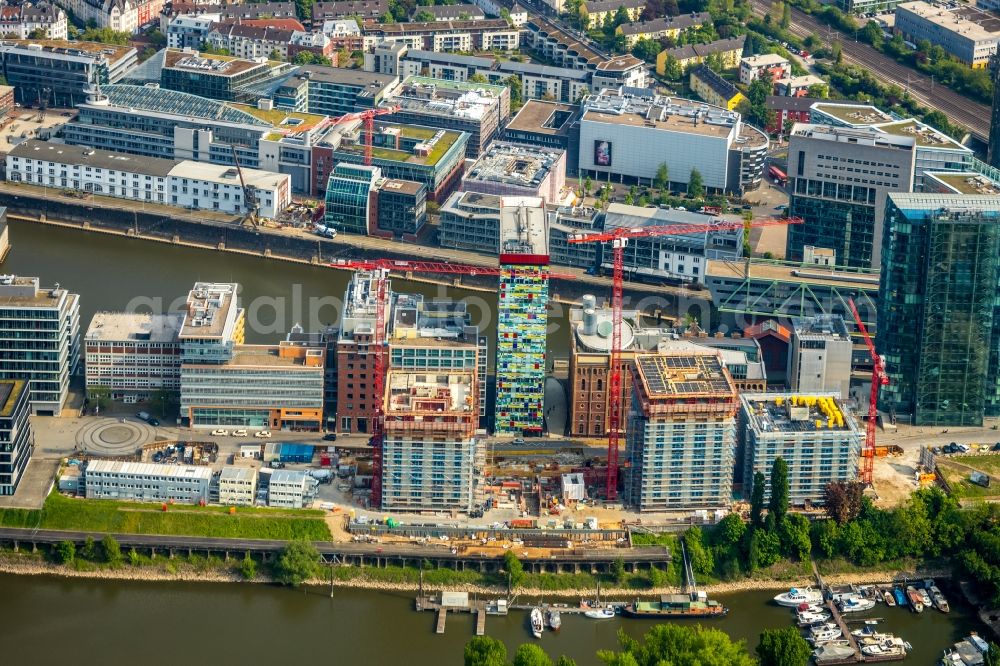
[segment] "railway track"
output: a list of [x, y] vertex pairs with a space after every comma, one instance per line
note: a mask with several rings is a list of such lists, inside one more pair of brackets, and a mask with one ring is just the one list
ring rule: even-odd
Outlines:
[[[848, 62], [865, 68], [880, 82], [901, 87], [925, 107], [943, 112], [951, 121], [964, 127], [974, 136], [984, 142], [988, 140], [991, 111], [989, 106], [969, 99], [943, 85], [936, 84], [928, 77], [877, 51], [867, 44], [853, 41], [853, 37], [821, 23], [793, 6], [790, 32], [798, 37], [805, 37], [812, 34], [827, 36], [827, 42], [834, 33], [840, 36], [843, 58]], [[770, 11], [772, 0], [751, 0], [751, 6], [757, 14], [764, 15]]]

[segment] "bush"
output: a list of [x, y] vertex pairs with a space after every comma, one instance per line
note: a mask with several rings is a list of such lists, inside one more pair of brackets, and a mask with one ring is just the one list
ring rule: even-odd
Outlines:
[[274, 566], [274, 577], [277, 582], [284, 585], [297, 586], [316, 575], [319, 558], [319, 553], [311, 543], [303, 541], [293, 541], [285, 547]]
[[53, 548], [53, 556], [57, 563], [65, 565], [70, 564], [74, 561], [76, 554], [76, 549], [75, 544], [71, 541], [61, 541]]
[[248, 552], [240, 564], [239, 570], [242, 577], [246, 580], [252, 580], [256, 578], [257, 574], [257, 563], [253, 560]]
[[115, 567], [121, 565], [123, 558], [119, 543], [110, 535], [106, 535], [101, 542], [101, 548], [104, 560], [108, 563]]

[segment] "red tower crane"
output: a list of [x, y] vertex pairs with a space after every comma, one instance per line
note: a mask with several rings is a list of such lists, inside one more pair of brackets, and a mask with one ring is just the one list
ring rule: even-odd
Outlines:
[[877, 353], [873, 342], [863, 322], [852, 298], [848, 298], [848, 304], [857, 326], [863, 337], [873, 363], [870, 398], [866, 431], [865, 443], [861, 452], [862, 462], [861, 471], [859, 475], [862, 482], [866, 485], [872, 485], [873, 465], [875, 454], [875, 432], [878, 414], [877, 404], [880, 387], [889, 384], [889, 379], [885, 369], [884, 361]]
[[608, 462], [606, 484], [606, 496], [609, 501], [617, 498], [617, 486], [620, 431], [622, 426], [622, 380], [620, 364], [621, 352], [624, 249], [630, 238], [652, 237], [698, 233], [708, 233], [762, 227], [803, 223], [801, 218], [761, 218], [754, 220], [720, 220], [699, 224], [678, 224], [632, 228], [615, 228], [592, 234], [576, 234], [567, 239], [572, 243], [599, 242], [610, 242], [612, 251], [613, 278], [612, 287], [612, 341], [609, 360], [610, 384], [608, 443]]
[[[388, 275], [390, 271], [489, 276], [499, 276], [503, 273], [501, 267], [485, 267], [453, 263], [382, 259], [362, 259], [358, 260], [338, 260], [328, 265], [335, 268], [375, 272], [376, 278], [374, 289], [376, 296], [376, 319], [372, 342], [375, 351], [373, 369], [374, 402], [371, 443], [373, 448], [372, 504], [381, 507], [382, 493], [382, 447], [384, 431], [384, 386], [386, 369], [385, 358], [385, 316], [388, 303]], [[573, 279], [571, 275], [551, 273], [546, 276], [563, 279]]]
[[336, 124], [359, 119], [363, 121], [365, 130], [364, 144], [365, 148], [364, 156], [364, 164], [368, 166], [372, 166], [373, 152], [374, 122], [375, 117], [394, 113], [400, 110], [400, 106], [385, 107], [347, 114], [336, 119], [330, 124]]

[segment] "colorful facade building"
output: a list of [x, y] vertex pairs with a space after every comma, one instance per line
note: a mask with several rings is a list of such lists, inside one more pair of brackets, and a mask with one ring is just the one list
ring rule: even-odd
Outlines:
[[544, 428], [544, 397], [546, 366], [546, 348], [549, 257], [544, 200], [533, 197], [504, 197], [501, 201], [500, 232], [500, 262], [502, 274], [500, 279], [496, 355], [496, 390], [495, 433], [501, 436], [519, 436], [525, 434], [540, 434]]

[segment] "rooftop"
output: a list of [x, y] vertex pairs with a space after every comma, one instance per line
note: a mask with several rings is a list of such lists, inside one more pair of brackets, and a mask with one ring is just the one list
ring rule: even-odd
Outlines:
[[579, 40], [566, 31], [562, 29], [555, 23], [530, 20], [524, 26], [529, 29], [545, 35], [550, 39], [564, 46], [567, 52], [574, 52], [590, 66], [594, 66], [606, 59], [592, 49], [589, 45]]
[[[420, 126], [380, 122], [376, 122], [376, 135], [398, 133], [402, 138], [418, 141], [413, 150], [400, 150], [376, 145], [373, 149], [373, 157], [377, 160], [382, 160], [434, 166], [463, 136], [467, 142], [469, 134], [464, 132], [437, 129]], [[360, 154], [364, 152], [364, 145], [361, 141], [362, 135], [360, 123], [352, 129], [344, 128], [344, 136], [350, 136], [355, 140], [341, 144], [337, 150], [353, 154]]]
[[21, 380], [4, 379], [0, 381], [0, 417], [10, 417], [20, 397], [25, 391], [27, 387], [27, 381]]
[[238, 283], [218, 283], [196, 282], [187, 297], [183, 324], [179, 336], [181, 338], [221, 338], [225, 330], [226, 323], [236, 306], [236, 294], [238, 290]]
[[641, 67], [645, 66], [645, 62], [630, 54], [616, 56], [605, 60], [597, 64], [596, 69], [599, 72], [617, 72], [626, 71], [637, 67]]
[[552, 168], [564, 154], [562, 150], [529, 146], [502, 142], [493, 142], [468, 170], [463, 178], [463, 182], [472, 181], [486, 183], [499, 183], [524, 187], [537, 187], [549, 174]]
[[295, 70], [294, 76], [300, 78], [318, 82], [357, 87], [361, 88], [373, 96], [380, 92], [389, 85], [398, 80], [398, 76], [369, 72], [363, 70], [319, 65], [302, 66]]
[[267, 61], [259, 62], [230, 56], [218, 55], [209, 55], [204, 53], [173, 49], [167, 49], [164, 62], [163, 68], [195, 72], [208, 76], [234, 76], [253, 69], [267, 67]]
[[[608, 206], [606, 217], [606, 227], [610, 229], [620, 227], [634, 228], [655, 225], [681, 225], [686, 224], [699, 225], [723, 222], [730, 223], [739, 222], [743, 219], [739, 215], [729, 214], [716, 216], [683, 210], [677, 210], [666, 208], [653, 208], [617, 203], [613, 203]], [[706, 236], [707, 232], [702, 229], [698, 229], [692, 233], [700, 239]], [[740, 229], [727, 228], [722, 234], [737, 234], [742, 233]]]
[[721, 357], [716, 351], [702, 353], [684, 352], [643, 355], [636, 358], [636, 369], [646, 398], [650, 400], [684, 398], [735, 398], [736, 389], [728, 372], [724, 369]]
[[683, 30], [693, 26], [702, 24], [712, 19], [708, 12], [699, 12], [697, 13], [685, 14], [664, 17], [649, 21], [626, 23], [619, 27], [624, 35], [638, 35], [670, 30]]
[[848, 433], [860, 439], [860, 432], [856, 422], [839, 397], [835, 393], [801, 394], [790, 394], [743, 394], [740, 399], [749, 426], [757, 436], [768, 434], [774, 435], [832, 431], [842, 433]]
[[[234, 105], [178, 91], [161, 88], [157, 85], [136, 85], [116, 84], [101, 86], [101, 94], [106, 97], [108, 105], [128, 109], [144, 110], [204, 119], [216, 122], [227, 122], [265, 127], [272, 123]], [[88, 104], [102, 105], [101, 100], [88, 100]]]
[[807, 87], [814, 85], [822, 85], [826, 83], [823, 78], [810, 74], [805, 75], [788, 77], [774, 81], [775, 85], [781, 85], [787, 87], [791, 87], [800, 88], [804, 86]]
[[512, 72], [520, 73], [552, 78], [571, 79], [586, 82], [591, 74], [588, 71], [569, 68], [559, 67], [535, 63], [526, 63], [510, 61], [502, 61], [497, 66], [496, 70], [503, 73]]
[[888, 114], [874, 106], [861, 104], [853, 104], [822, 102], [817, 102], [811, 107], [815, 111], [826, 114], [848, 125], [870, 125], [887, 122], [891, 122], [893, 118]]
[[476, 30], [517, 30], [510, 27], [505, 19], [496, 19], [468, 20], [452, 20], [425, 22], [413, 22], [386, 24], [373, 24], [366, 26], [366, 33], [380, 33], [384, 35], [395, 35], [399, 36], [425, 32], [458, 32]]
[[393, 179], [385, 179], [382, 183], [380, 190], [384, 191], [395, 192], [402, 194], [414, 195], [418, 194], [422, 189], [426, 189], [425, 184], [412, 181]]
[[24, 40], [0, 40], [0, 46], [42, 51], [55, 54], [71, 56], [96, 57], [102, 56], [113, 64], [127, 57], [130, 53], [135, 54], [135, 49], [130, 46], [120, 46], [94, 42], [40, 39], [28, 39]]
[[584, 5], [587, 13], [592, 13], [615, 12], [620, 7], [624, 7], [628, 9], [638, 9], [645, 6], [647, 0], [585, 0]]
[[220, 476], [220, 480], [235, 481], [252, 481], [256, 479], [257, 475], [257, 469], [249, 467], [225, 466], [221, 469]]
[[[408, 49], [406, 53], [406, 59], [467, 66], [485, 69], [492, 68], [495, 63], [493, 58], [481, 56], [472, 56], [455, 53], [429, 51], [418, 49]], [[378, 47], [384, 47], [388, 45], [405, 46], [401, 42], [381, 43]], [[466, 83], [466, 85], [474, 86], [479, 84]], [[422, 7], [418, 9], [430, 9], [430, 7]], [[447, 83], [459, 83], [454, 80]]]
[[527, 101], [517, 114], [512, 118], [505, 129], [509, 130], [526, 131], [544, 134], [557, 135], [563, 135], [568, 134], [571, 119], [579, 117], [579, 110], [577, 105], [532, 99]]
[[[879, 277], [877, 272], [828, 270], [818, 266], [803, 267], [797, 264], [784, 264], [759, 261], [751, 261], [749, 265], [749, 279], [804, 284], [812, 284], [833, 287], [854, 287], [877, 291], [879, 286]], [[721, 278], [733, 280], [743, 280], [745, 276], [745, 263], [708, 259], [705, 271], [705, 279], [714, 278]]]
[[498, 108], [500, 99], [506, 89], [504, 86], [461, 82], [452, 82], [417, 76], [410, 76], [386, 98], [385, 102], [400, 106], [407, 111], [418, 111], [422, 113], [463, 119], [480, 120], [494, 108]]
[[681, 61], [687, 60], [696, 57], [704, 58], [715, 53], [723, 53], [735, 51], [742, 51], [744, 47], [746, 36], [742, 35], [735, 38], [717, 40], [707, 44], [697, 44], [681, 46], [666, 50], [666, 55], [671, 56]]
[[250, 105], [232, 103], [231, 107], [244, 112], [271, 125], [277, 130], [285, 133], [308, 132], [329, 122], [329, 118], [323, 115], [289, 111], [275, 108], [271, 109], [263, 109]]
[[181, 480], [210, 480], [212, 476], [212, 469], [207, 466], [188, 466], [161, 464], [97, 460], [91, 460], [86, 463], [86, 473], [109, 473], [163, 478]]
[[[232, 359], [227, 365], [231, 367], [235, 366], [258, 367], [315, 368], [322, 371], [322, 364], [313, 367], [306, 363], [305, 356], [286, 355], [281, 353], [282, 349], [281, 345], [235, 345]], [[316, 348], [306, 349], [306, 353], [322, 354], [323, 350]]]
[[472, 371], [461, 372], [433, 373], [390, 370], [387, 376], [387, 397], [386, 402], [387, 412], [418, 412], [438, 414], [450, 412], [471, 412], [478, 409], [475, 400], [474, 376]]
[[887, 196], [897, 207], [904, 211], [914, 211], [931, 214], [937, 219], [942, 219], [954, 214], [969, 213], [981, 213], [994, 219], [1000, 211], [1000, 198], [992, 195], [963, 194], [915, 193], [891, 192]]
[[828, 340], [851, 341], [851, 337], [843, 317], [839, 315], [822, 314], [808, 317], [797, 318], [791, 323], [796, 337], [815, 340], [821, 339]]
[[9, 152], [7, 156], [25, 159], [41, 160], [70, 165], [84, 165], [90, 167], [119, 171], [125, 171], [165, 178], [179, 162], [173, 160], [97, 150], [86, 146], [51, 143], [46, 141], [31, 139], [18, 145]]
[[740, 123], [740, 115], [736, 112], [689, 99], [660, 96], [648, 90], [626, 88], [621, 90], [605, 89], [598, 94], [589, 96], [585, 101], [583, 120], [668, 131], [697, 134], [724, 139], [731, 138], [736, 125]]
[[929, 172], [924, 172], [925, 184], [928, 180], [937, 181], [947, 189], [958, 194], [983, 195], [1000, 195], [1000, 184], [979, 173], [971, 172]]
[[501, 204], [499, 225], [501, 265], [508, 256], [514, 258], [513, 263], [520, 263], [515, 257], [535, 257], [543, 263], [548, 264], [548, 237], [544, 204], [544, 200], [537, 197], [501, 197]]
[[1000, 18], [995, 14], [967, 5], [953, 7], [943, 4], [916, 1], [903, 3], [897, 6], [897, 12], [901, 10], [912, 13], [924, 20], [933, 23], [941, 28], [977, 42], [984, 41], [996, 40], [1000, 31]]
[[158, 314], [131, 312], [112, 312], [102, 311], [94, 314], [85, 336], [85, 341], [144, 341], [162, 343], [177, 342], [184, 315], [180, 313]]
[[912, 151], [916, 143], [916, 135], [907, 136], [902, 133], [882, 133], [878, 128], [869, 126], [845, 127], [818, 124], [794, 123], [790, 133], [790, 138], [797, 137], [867, 146], [898, 149]]
[[803, 97], [779, 96], [769, 95], [766, 99], [767, 108], [774, 110], [780, 109], [799, 112], [803, 112], [810, 111], [819, 98]]
[[439, 19], [454, 16], [467, 15], [469, 19], [484, 19], [486, 16], [482, 9], [472, 4], [461, 4], [448, 5], [426, 6], [417, 5], [414, 10], [414, 15], [422, 11], [427, 11]]
[[919, 147], [934, 148], [958, 149], [967, 152], [971, 152], [971, 150], [938, 130], [930, 126], [911, 118], [906, 120], [891, 123], [876, 125], [878, 129], [888, 134], [907, 137], [912, 136]]
[[741, 94], [737, 88], [733, 84], [711, 69], [706, 64], [702, 63], [693, 68], [690, 73], [691, 77], [696, 77], [700, 80], [722, 99], [731, 100], [736, 96]]
[[789, 64], [788, 59], [778, 54], [760, 54], [756, 55], [748, 56], [742, 58], [741, 62], [750, 67], [758, 68], [775, 66]]
[[254, 187], [267, 190], [277, 188], [290, 179], [289, 175], [256, 169], [242, 168], [238, 170], [233, 166], [186, 160], [179, 162], [171, 172], [170, 176], [197, 179], [215, 183], [227, 183], [234, 186], [243, 186]]
[[13, 275], [0, 275], [0, 305], [16, 307], [38, 307], [49, 308], [58, 307], [62, 298], [67, 295], [66, 289], [60, 289], [58, 284], [53, 289], [42, 289], [39, 285], [39, 277], [24, 277]]

